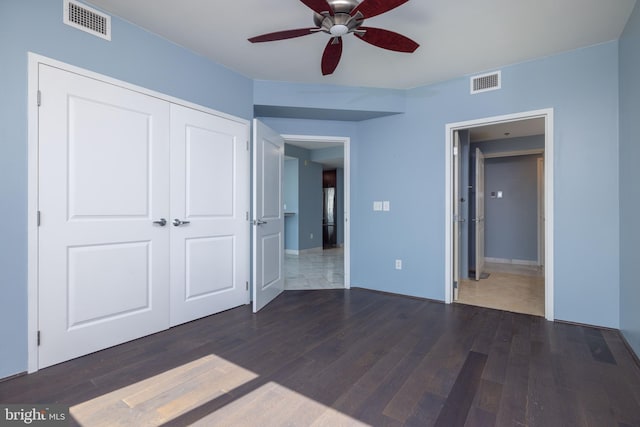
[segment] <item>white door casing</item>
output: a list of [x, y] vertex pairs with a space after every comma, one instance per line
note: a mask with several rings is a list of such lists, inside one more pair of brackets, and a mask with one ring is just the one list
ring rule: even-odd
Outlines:
[[544, 167], [544, 157], [537, 158], [537, 200], [538, 204], [537, 215], [538, 218], [537, 223], [538, 231], [537, 229], [538, 241], [538, 266], [544, 269], [545, 241], [545, 235], [544, 231], [545, 227], [545, 217], [544, 219], [545, 211], [545, 196], [544, 198], [545, 190]]
[[39, 84], [45, 97], [39, 111], [39, 209], [42, 215], [39, 231], [39, 300], [38, 327], [42, 337], [39, 352], [40, 368], [168, 328], [169, 236], [167, 228], [153, 222], [169, 215], [168, 173], [169, 127], [169, 104], [155, 98], [40, 64]]
[[333, 146], [336, 144], [341, 145], [343, 149], [344, 173], [344, 190], [343, 197], [341, 201], [344, 208], [343, 213], [343, 220], [342, 224], [344, 233], [344, 285], [346, 289], [350, 289], [350, 229], [350, 173], [351, 169], [350, 164], [350, 137], [344, 137], [312, 135], [288, 134], [282, 134], [285, 144], [290, 143], [304, 142], [321, 143], [327, 143]]
[[453, 149], [453, 232], [455, 237], [453, 243], [453, 281], [454, 291], [453, 296], [454, 302], [458, 300], [460, 284], [460, 216], [460, 156], [460, 145], [459, 132], [454, 130]]
[[475, 281], [480, 280], [482, 273], [484, 269], [485, 259], [484, 249], [485, 245], [485, 163], [484, 155], [480, 149], [476, 147], [475, 172], [475, 216], [474, 220], [475, 224]]
[[259, 121], [254, 119], [253, 126], [253, 264], [253, 311], [257, 312], [281, 293], [284, 289], [284, 233], [283, 196], [284, 138]]
[[554, 118], [554, 108], [543, 109], [502, 115], [446, 124], [445, 129], [444, 147], [445, 159], [445, 185], [444, 224], [445, 238], [444, 251], [445, 257], [444, 282], [444, 299], [446, 304], [450, 304], [453, 300], [453, 263], [452, 250], [454, 237], [451, 219], [453, 212], [453, 181], [452, 177], [453, 161], [453, 136], [455, 130], [470, 129], [482, 126], [539, 118], [543, 118], [545, 122], [544, 171], [544, 235], [545, 307], [545, 318], [550, 321], [555, 320], [554, 299], [554, 249]]
[[168, 226], [171, 230], [171, 299], [170, 306], [172, 326], [213, 314], [249, 302], [248, 282], [250, 278], [249, 221], [249, 163], [250, 159], [248, 147], [249, 131], [247, 124], [178, 105], [171, 105], [171, 206]]

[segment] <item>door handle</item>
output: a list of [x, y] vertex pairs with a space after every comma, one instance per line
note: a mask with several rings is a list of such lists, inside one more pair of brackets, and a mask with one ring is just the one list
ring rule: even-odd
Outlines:
[[161, 220], [153, 221], [153, 224], [156, 224], [162, 227], [163, 227], [167, 224], [167, 220], [164, 218], [159, 219]]
[[264, 220], [256, 219], [258, 220], [254, 220], [254, 225], [261, 225], [269, 223], [266, 221], [262, 221]]
[[187, 225], [190, 224], [190, 221], [183, 221], [177, 218], [173, 220], [172, 224], [176, 227], [183, 225]]

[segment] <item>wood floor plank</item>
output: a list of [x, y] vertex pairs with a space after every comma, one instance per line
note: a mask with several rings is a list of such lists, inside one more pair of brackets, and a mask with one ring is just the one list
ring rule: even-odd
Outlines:
[[464, 426], [473, 401], [480, 384], [481, 375], [487, 360], [487, 355], [471, 351], [468, 355], [453, 387], [447, 398], [443, 407], [435, 423], [436, 427], [447, 427]]
[[617, 363], [610, 350], [600, 330], [593, 328], [583, 328], [587, 344], [594, 359], [602, 363], [617, 364]]
[[71, 425], [145, 426], [230, 425], [265, 426], [273, 425], [336, 426], [342, 425], [401, 426], [461, 425], [470, 426], [640, 426], [640, 371], [617, 331], [593, 329], [582, 326], [548, 322], [541, 318], [470, 306], [452, 305], [358, 289], [315, 291], [286, 291], [256, 315], [244, 306], [169, 329], [162, 332], [0, 383], [0, 403], [57, 403], [71, 406]]

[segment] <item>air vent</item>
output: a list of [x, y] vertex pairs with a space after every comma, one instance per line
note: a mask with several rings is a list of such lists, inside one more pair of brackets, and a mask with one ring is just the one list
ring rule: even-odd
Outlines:
[[64, 0], [64, 23], [73, 27], [89, 33], [107, 40], [111, 40], [111, 17], [94, 9], [73, 0]]
[[475, 94], [499, 89], [501, 88], [501, 73], [502, 72], [498, 71], [485, 74], [474, 76], [470, 79], [471, 85], [471, 94]]

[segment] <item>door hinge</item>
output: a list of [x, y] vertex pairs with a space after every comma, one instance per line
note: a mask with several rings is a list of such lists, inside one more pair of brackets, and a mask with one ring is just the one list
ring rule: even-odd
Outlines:
[[250, 212], [246, 211], [246, 219], [248, 222], [249, 218], [249, 213]]
[[247, 139], [246, 144], [246, 150], [249, 151], [249, 142]]
[[37, 92], [37, 106], [40, 107], [41, 105], [41, 92], [39, 89]]
[[41, 342], [41, 332], [39, 329], [37, 332], [37, 345], [40, 346]]
[[41, 211], [38, 211], [37, 214], [37, 226], [39, 227], [41, 224]]
[[248, 292], [249, 288], [249, 284], [247, 280], [246, 282], [246, 289]]
[[458, 148], [459, 147], [455, 146], [453, 148], [453, 155], [456, 156], [458, 155]]

